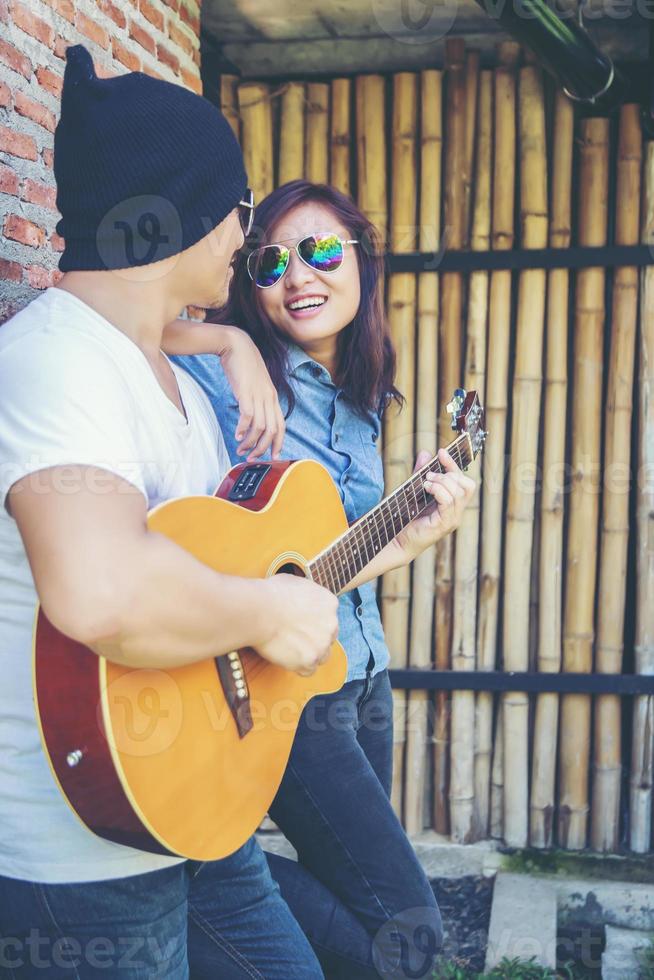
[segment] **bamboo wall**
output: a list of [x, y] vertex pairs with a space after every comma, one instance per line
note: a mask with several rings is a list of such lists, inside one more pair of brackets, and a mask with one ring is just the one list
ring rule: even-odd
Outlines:
[[[386, 419], [383, 447], [388, 490], [409, 475], [416, 451], [452, 441], [443, 408], [457, 385], [480, 390], [490, 434], [482, 461], [472, 469], [480, 484], [460, 529], [413, 564], [386, 576], [378, 593], [393, 665], [467, 670], [654, 672], [654, 268], [439, 273], [438, 267], [418, 274], [392, 274], [385, 283], [387, 313], [398, 351], [398, 381], [408, 407]], [[444, 65], [431, 70], [271, 85], [222, 77], [222, 105], [242, 143], [251, 185], [259, 199], [281, 182], [298, 177], [329, 181], [352, 195], [384, 234], [390, 251], [476, 250], [654, 243], [654, 143], [643, 143], [638, 108], [629, 104], [611, 118], [582, 118], [513, 42], [500, 43], [493, 67], [481, 69], [478, 53], [450, 39]], [[412, 834], [430, 827], [460, 843], [495, 837], [515, 847], [651, 851], [654, 699], [541, 694], [395, 692], [395, 808]]]

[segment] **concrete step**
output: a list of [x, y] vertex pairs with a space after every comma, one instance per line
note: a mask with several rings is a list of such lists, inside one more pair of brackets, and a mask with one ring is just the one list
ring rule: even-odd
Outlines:
[[643, 975], [642, 966], [642, 953], [648, 946], [654, 934], [638, 930], [627, 929], [606, 925], [606, 944], [602, 959], [601, 980], [634, 980]]
[[487, 971], [493, 969], [503, 958], [528, 960], [533, 957], [536, 963], [544, 967], [556, 969], [557, 913], [556, 889], [550, 881], [524, 875], [499, 872], [495, 881], [485, 967]]

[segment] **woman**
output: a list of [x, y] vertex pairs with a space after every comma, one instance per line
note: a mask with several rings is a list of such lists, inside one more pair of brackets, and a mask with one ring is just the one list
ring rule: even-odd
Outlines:
[[[429, 976], [441, 938], [441, 921], [433, 893], [390, 803], [392, 756], [392, 700], [387, 668], [389, 659], [371, 578], [411, 560], [457, 526], [475, 485], [443, 450], [438, 456], [445, 473], [428, 473], [424, 486], [436, 504], [406, 527], [370, 563], [354, 588], [339, 598], [339, 638], [348, 656], [348, 680], [339, 693], [313, 699], [304, 711], [281, 787], [269, 812], [297, 851], [299, 864], [269, 854], [269, 864], [283, 894], [315, 948], [328, 977]], [[380, 501], [383, 491], [382, 464], [377, 447], [383, 415], [391, 401], [403, 401], [393, 382], [395, 355], [384, 323], [379, 290], [381, 263], [372, 226], [351, 200], [328, 186], [294, 180], [273, 192], [256, 208], [255, 221], [258, 248], [237, 260], [228, 307], [218, 316], [245, 329], [255, 341], [279, 395], [286, 418], [282, 458], [314, 458], [326, 466], [338, 486], [349, 522], [357, 519]], [[197, 355], [218, 349], [217, 325], [178, 321], [168, 327], [163, 341], [169, 354], [196, 354], [178, 359], [205, 389], [218, 416], [232, 460], [237, 461], [240, 442], [231, 436], [238, 410], [218, 358]], [[276, 427], [269, 406], [255, 428]], [[423, 467], [432, 453], [421, 452], [415, 466]]]

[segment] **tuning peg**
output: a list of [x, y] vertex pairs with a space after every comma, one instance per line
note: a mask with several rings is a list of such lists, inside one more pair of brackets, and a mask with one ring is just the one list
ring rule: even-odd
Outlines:
[[463, 407], [467, 392], [461, 388], [457, 388], [454, 392], [452, 400], [446, 405], [446, 410], [452, 417], [451, 428], [455, 430], [457, 429], [457, 417]]

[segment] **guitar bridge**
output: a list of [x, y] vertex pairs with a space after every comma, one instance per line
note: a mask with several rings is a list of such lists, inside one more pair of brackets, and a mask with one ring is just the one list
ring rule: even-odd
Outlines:
[[238, 730], [239, 737], [243, 738], [254, 727], [250, 709], [249, 693], [245, 671], [238, 651], [233, 651], [228, 654], [215, 658], [216, 667], [226, 700], [231, 712]]

